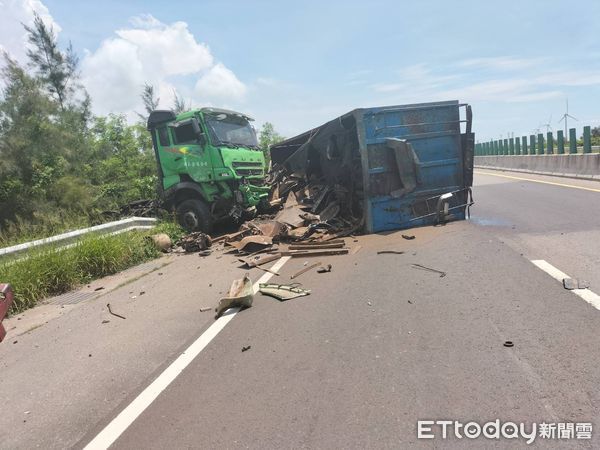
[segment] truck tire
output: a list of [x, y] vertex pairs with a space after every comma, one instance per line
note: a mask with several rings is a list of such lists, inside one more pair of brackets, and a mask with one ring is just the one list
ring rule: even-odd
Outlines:
[[178, 222], [187, 232], [201, 231], [205, 233], [210, 233], [212, 230], [213, 221], [208, 207], [203, 201], [196, 199], [189, 199], [184, 201], [177, 206], [176, 213]]

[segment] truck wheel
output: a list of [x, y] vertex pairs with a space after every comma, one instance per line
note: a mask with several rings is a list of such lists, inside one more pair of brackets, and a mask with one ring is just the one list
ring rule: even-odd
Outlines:
[[205, 233], [210, 233], [212, 230], [212, 218], [209, 210], [206, 204], [200, 200], [194, 199], [188, 199], [179, 204], [176, 211], [178, 223], [188, 232], [201, 231]]

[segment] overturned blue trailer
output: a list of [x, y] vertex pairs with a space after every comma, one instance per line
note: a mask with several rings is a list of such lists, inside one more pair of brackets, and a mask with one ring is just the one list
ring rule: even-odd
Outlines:
[[472, 115], [470, 106], [456, 101], [439, 102], [356, 109], [321, 126], [272, 146], [270, 151], [272, 163], [298, 178], [302, 178], [310, 185], [327, 186], [319, 191], [335, 195], [337, 207], [349, 217], [360, 219], [360, 228], [369, 233], [434, 224], [455, 219], [464, 219], [472, 202], [471, 190], [473, 175], [474, 136], [472, 132]]

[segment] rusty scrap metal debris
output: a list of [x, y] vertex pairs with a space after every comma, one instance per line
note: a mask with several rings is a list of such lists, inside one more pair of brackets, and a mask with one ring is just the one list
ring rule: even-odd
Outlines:
[[416, 269], [424, 270], [432, 272], [437, 273], [440, 275], [440, 278], [446, 276], [446, 272], [435, 269], [419, 264], [411, 264], [412, 267]]
[[112, 311], [110, 303], [107, 303], [106, 305], [108, 310], [111, 315], [118, 317], [122, 319], [126, 319], [127, 318], [123, 316]]
[[245, 264], [247, 268], [251, 268], [259, 266], [266, 263], [274, 261], [278, 259], [282, 256], [279, 252], [275, 254], [262, 254], [251, 256], [251, 255], [244, 259], [240, 257], [239, 261]]
[[315, 263], [305, 267], [294, 274], [290, 276], [290, 279], [294, 279], [303, 274], [307, 272], [312, 269], [321, 265], [321, 262], [316, 262], [318, 263]]
[[273, 220], [268, 220], [264, 221], [260, 220], [254, 220], [247, 223], [246, 225], [261, 234], [261, 235], [269, 237], [275, 240], [278, 240], [286, 236], [287, 232], [287, 227], [284, 223]]
[[283, 209], [278, 212], [274, 219], [276, 221], [280, 222], [285, 223], [293, 227], [299, 227], [304, 225], [305, 221], [301, 216], [304, 212], [298, 204], [296, 197], [293, 193], [290, 193], [283, 207]]
[[281, 301], [283, 301], [303, 296], [309, 295], [311, 291], [306, 289], [300, 288], [298, 283], [294, 283], [289, 285], [285, 285], [269, 283], [261, 283], [259, 286], [259, 292], [265, 295], [273, 297]]
[[226, 297], [222, 298], [215, 309], [216, 314], [214, 319], [218, 319], [227, 309], [235, 307], [246, 308], [252, 306], [254, 292], [252, 283], [247, 273], [243, 278], [234, 280]]
[[328, 256], [337, 255], [348, 254], [349, 250], [348, 248], [341, 248], [339, 249], [322, 249], [298, 250], [282, 251], [281, 254], [283, 256], [300, 257], [321, 256]]
[[327, 243], [328, 242], [323, 243], [319, 243], [315, 245], [306, 243], [295, 244], [291, 244], [288, 248], [290, 250], [308, 250], [321, 249], [325, 249], [344, 248], [344, 242], [343, 242]]
[[229, 242], [228, 245], [236, 249], [240, 252], [252, 253], [272, 246], [273, 242], [272, 238], [268, 236], [256, 235], [251, 235], [244, 238], [237, 242]]
[[207, 234], [200, 232], [193, 232], [180, 238], [176, 245], [180, 246], [184, 251], [188, 253], [193, 252], [197, 252], [207, 250], [212, 244], [212, 239]]

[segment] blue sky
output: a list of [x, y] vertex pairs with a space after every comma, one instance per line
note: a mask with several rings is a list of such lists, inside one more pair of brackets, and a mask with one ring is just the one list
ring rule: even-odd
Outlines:
[[289, 137], [357, 107], [454, 99], [472, 104], [474, 112], [474, 130], [479, 141], [514, 134], [528, 134], [549, 121], [556, 131], [568, 96], [570, 113], [580, 120], [571, 125], [600, 125], [600, 1], [410, 1], [327, 1], [198, 1], [190, 2], [116, 1], [0, 0], [0, 4], [13, 4], [0, 23], [9, 20], [27, 21], [27, 15], [19, 16], [19, 2], [31, 9], [45, 8], [49, 21], [58, 27], [61, 42], [71, 40], [82, 59], [82, 74], [98, 113], [113, 111], [132, 115], [132, 110], [140, 110], [138, 92], [145, 80], [159, 87], [163, 106], [169, 107], [173, 89], [197, 106], [208, 105], [236, 108], [256, 117], [258, 125], [268, 120]]

